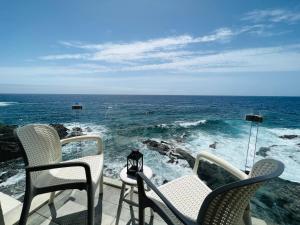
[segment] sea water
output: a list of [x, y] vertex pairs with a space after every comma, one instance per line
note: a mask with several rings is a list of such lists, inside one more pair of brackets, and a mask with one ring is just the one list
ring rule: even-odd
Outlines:
[[[300, 135], [300, 97], [241, 97], [219, 96], [136, 96], [114, 95], [0, 95], [0, 123], [22, 125], [33, 123], [58, 123], [63, 124], [71, 131], [75, 127], [80, 127], [84, 134], [98, 134], [103, 138], [104, 142], [105, 167], [104, 172], [106, 176], [117, 178], [120, 171], [126, 164], [126, 156], [134, 149], [139, 149], [144, 155], [145, 164], [151, 167], [155, 175], [153, 181], [158, 184], [192, 172], [186, 160], [180, 160], [176, 163], [170, 163], [169, 158], [147, 148], [143, 141], [149, 139], [168, 142], [177, 147], [184, 149], [195, 157], [198, 153], [205, 150], [224, 158], [240, 169], [244, 169], [246, 158], [250, 124], [245, 118], [246, 114], [260, 114], [264, 116], [264, 122], [260, 124], [257, 142], [257, 151], [262, 147], [269, 148], [266, 156], [280, 160], [287, 166], [281, 178], [297, 182], [300, 182], [300, 173], [295, 173], [300, 167], [300, 137], [292, 139], [284, 139], [279, 136], [292, 134]], [[0, 163], [0, 190], [19, 198], [22, 194], [24, 187], [24, 165], [22, 159]], [[95, 143], [81, 142], [63, 147], [63, 156], [65, 160], [95, 153]], [[77, 111], [70, 108], [75, 103], [80, 103], [84, 109]], [[262, 155], [257, 155], [254, 160], [263, 159]], [[208, 146], [216, 142], [216, 149]]]

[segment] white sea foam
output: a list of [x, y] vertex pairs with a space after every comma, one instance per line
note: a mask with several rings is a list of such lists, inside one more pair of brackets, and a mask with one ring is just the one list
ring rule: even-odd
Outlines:
[[0, 107], [11, 106], [9, 105], [19, 104], [16, 102], [0, 102]]
[[[162, 184], [165, 180], [169, 181], [187, 174], [192, 174], [192, 170], [190, 168], [188, 164], [185, 160], [178, 160], [178, 164], [174, 163], [168, 163], [168, 162], [170, 158], [167, 156], [162, 155], [158, 152], [149, 150], [145, 145], [140, 142], [139, 147], [139, 148], [144, 155], [144, 163], [150, 167], [155, 175], [152, 180], [157, 184]], [[165, 140], [165, 139], [162, 141], [165, 141], [169, 143], [173, 143], [175, 141], [171, 139]], [[163, 140], [158, 138], [154, 138], [152, 140], [159, 142]]]
[[92, 123], [78, 123], [74, 122], [76, 123], [67, 123], [63, 125], [68, 129], [69, 129], [69, 132], [71, 132], [73, 128], [78, 127], [82, 129], [82, 133], [86, 135], [88, 134], [91, 135], [99, 135], [103, 137], [105, 137], [108, 131], [108, 130], [104, 125], [100, 125]]
[[[231, 137], [222, 133], [213, 135], [209, 134], [206, 132], [199, 131], [193, 135], [191, 139], [188, 143], [182, 144], [184, 147], [193, 151], [194, 155], [204, 150], [211, 152], [230, 162], [237, 167], [243, 170], [245, 168], [246, 154], [248, 142], [248, 127], [241, 127], [241, 130], [239, 137]], [[297, 138], [289, 140], [280, 138], [279, 135], [290, 134], [300, 135], [300, 129], [289, 129], [269, 128], [261, 127], [259, 131], [257, 146], [257, 151], [262, 147], [269, 147], [270, 149], [267, 153], [267, 158], [273, 158], [281, 161], [286, 165], [282, 178], [297, 182], [300, 182], [300, 174], [294, 172], [299, 170], [300, 162], [300, 146], [296, 145], [300, 143], [300, 138]], [[216, 142], [216, 149], [209, 148], [209, 145]], [[255, 161], [263, 158], [263, 156], [257, 155], [255, 157]], [[254, 148], [254, 142], [250, 142], [250, 150]], [[248, 158], [252, 162], [252, 157]], [[253, 156], [253, 152], [250, 156]]]
[[[96, 150], [96, 143], [88, 141], [80, 141], [82, 142], [77, 142], [71, 143], [63, 147], [63, 156], [65, 156], [65, 159], [71, 159], [88, 155], [96, 153], [95, 148]], [[108, 138], [107, 134], [108, 130], [105, 126], [92, 123], [67, 123], [63, 125], [68, 129], [69, 129], [69, 133], [71, 133], [73, 128], [78, 127], [82, 129], [82, 134], [85, 135], [98, 135], [102, 138], [103, 142], [107, 138]]]
[[15, 175], [10, 177], [4, 182], [0, 183], [0, 187], [4, 187], [14, 185], [16, 184], [25, 178], [25, 174], [20, 172]]
[[[112, 139], [110, 131], [106, 126], [92, 123], [69, 123], [64, 125], [71, 131], [73, 127], [81, 127], [84, 134], [93, 134], [100, 135], [105, 140], [115, 142], [106, 149], [104, 149], [105, 159], [104, 175], [117, 178], [119, 173], [126, 163], [126, 157], [133, 148], [139, 148], [144, 155], [144, 163], [152, 168], [155, 175], [152, 180], [157, 184], [161, 184], [166, 180], [172, 180], [181, 176], [193, 173], [186, 160], [178, 160], [178, 163], [168, 163], [169, 157], [159, 154], [158, 152], [149, 150], [141, 141], [148, 137], [138, 136], [132, 137], [113, 135], [117, 136]], [[249, 127], [242, 125], [238, 127], [240, 135], [234, 136], [223, 133], [216, 133], [212, 134], [206, 131], [196, 130], [186, 139], [184, 143], [177, 143], [176, 137], [168, 139], [155, 138], [156, 142], [165, 141], [171, 143], [177, 147], [185, 149], [195, 156], [200, 152], [204, 150], [211, 152], [230, 162], [235, 166], [243, 170], [245, 164]], [[290, 139], [292, 140], [279, 138], [279, 136], [289, 134], [300, 135], [300, 129], [267, 128], [261, 127], [259, 131], [259, 136], [257, 144], [257, 150], [261, 147], [271, 147], [267, 153], [268, 157], [274, 158], [282, 161], [286, 166], [285, 171], [281, 178], [293, 181], [300, 182], [300, 174], [294, 172], [299, 170], [300, 162], [300, 146], [296, 145], [300, 143], [300, 138]], [[67, 145], [63, 147], [64, 160], [80, 157], [94, 153], [96, 145], [92, 142], [81, 142]], [[20, 171], [0, 184], [0, 187], [10, 186], [14, 187], [16, 184], [24, 179], [24, 173]], [[209, 148], [209, 145], [216, 142], [216, 149]], [[259, 155], [255, 157], [255, 161], [264, 158]], [[194, 121], [193, 124], [199, 123], [206, 123], [203, 121]], [[116, 144], [116, 148], [112, 147]], [[253, 142], [251, 146], [253, 149]]]
[[200, 124], [204, 124], [208, 121], [204, 120], [200, 120], [196, 121], [176, 121], [175, 124], [185, 128], [187, 128], [200, 125]]

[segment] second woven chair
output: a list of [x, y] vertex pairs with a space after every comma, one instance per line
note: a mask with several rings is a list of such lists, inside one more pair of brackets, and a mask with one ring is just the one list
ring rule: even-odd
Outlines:
[[[157, 188], [142, 173], [138, 173], [139, 215], [139, 224], [144, 225], [144, 212], [145, 208], [150, 207], [162, 217], [167, 224], [186, 225], [230, 225], [251, 224], [251, 218], [247, 210], [251, 197], [260, 186], [265, 182], [282, 174], [285, 166], [279, 161], [271, 159], [264, 159], [257, 162], [254, 166], [249, 176], [237, 169], [227, 162], [211, 154], [205, 152], [198, 155], [195, 164], [194, 171], [195, 175], [184, 176], [180, 178], [176, 179]], [[197, 174], [200, 158], [211, 161], [222, 167], [241, 180], [220, 187], [212, 191], [203, 181], [198, 178]], [[144, 181], [152, 190], [149, 192], [145, 192], [144, 187]]]
[[[27, 220], [30, 208], [31, 202], [34, 196], [45, 193], [51, 192], [51, 196], [49, 202], [53, 202], [55, 191], [70, 189], [78, 189], [87, 191], [88, 203], [88, 224], [93, 225], [94, 221], [94, 197], [97, 186], [100, 185], [100, 193], [103, 193], [103, 154], [102, 141], [99, 136], [88, 136], [88, 135], [69, 138], [61, 140], [60, 139], [55, 129], [46, 125], [29, 125], [18, 128], [16, 133], [25, 151], [26, 175], [26, 187], [23, 207], [19, 224], [21, 225], [25, 225]], [[88, 141], [86, 140], [97, 141], [98, 154], [93, 156], [88, 156], [73, 160], [66, 161], [62, 161], [62, 145], [65, 144], [76, 141]]]

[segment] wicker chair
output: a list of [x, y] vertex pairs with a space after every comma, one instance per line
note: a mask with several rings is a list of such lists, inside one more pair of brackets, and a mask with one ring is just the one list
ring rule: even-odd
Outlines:
[[[79, 136], [60, 140], [58, 134], [54, 128], [46, 125], [27, 125], [16, 130], [16, 133], [25, 151], [26, 177], [26, 187], [23, 207], [19, 224], [21, 225], [25, 225], [26, 223], [30, 208], [31, 202], [34, 196], [45, 193], [51, 192], [49, 203], [52, 203], [55, 196], [55, 191], [59, 191], [69, 189], [78, 189], [87, 191], [88, 203], [88, 224], [92, 225], [94, 220], [94, 195], [98, 184], [102, 194], [103, 190], [103, 154], [102, 141], [99, 136]], [[88, 156], [77, 159], [62, 162], [62, 150], [61, 145], [76, 141], [88, 141], [86, 140], [97, 141], [98, 154], [93, 156]]]
[[[255, 164], [249, 176], [234, 167], [227, 162], [211, 154], [205, 152], [198, 155], [194, 167], [194, 175], [189, 175], [176, 179], [157, 188], [152, 184], [150, 180], [145, 177], [143, 173], [138, 173], [139, 214], [139, 224], [144, 225], [144, 212], [145, 208], [150, 207], [162, 217], [167, 224], [204, 225], [226, 225], [251, 224], [251, 218], [249, 212], [245, 209], [249, 208], [249, 202], [251, 197], [260, 186], [265, 182], [282, 174], [284, 166], [281, 162], [271, 159], [265, 159], [261, 160]], [[202, 181], [198, 178], [197, 174], [200, 158], [211, 161], [217, 164], [241, 180], [228, 184], [212, 190]], [[144, 181], [150, 189], [150, 192], [145, 192], [144, 187]]]

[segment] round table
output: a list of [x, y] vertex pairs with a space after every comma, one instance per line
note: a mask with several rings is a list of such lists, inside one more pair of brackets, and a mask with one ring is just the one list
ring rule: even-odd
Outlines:
[[[126, 167], [122, 169], [120, 173], [120, 178], [122, 182], [122, 184], [119, 202], [116, 220], [116, 225], [118, 225], [122, 207], [123, 202], [125, 202], [130, 205], [130, 207], [134, 206], [138, 207], [138, 203], [137, 203], [132, 200], [134, 191], [134, 187], [138, 186], [137, 185], [137, 178], [134, 176], [128, 175], [127, 173], [127, 169]], [[143, 168], [143, 172], [145, 176], [149, 179], [151, 179], [153, 175], [153, 173], [150, 167], [144, 165]], [[151, 208], [151, 216], [153, 216], [153, 212]], [[126, 191], [126, 186], [130, 186], [129, 187]], [[126, 199], [126, 198], [129, 194], [129, 199]]]

